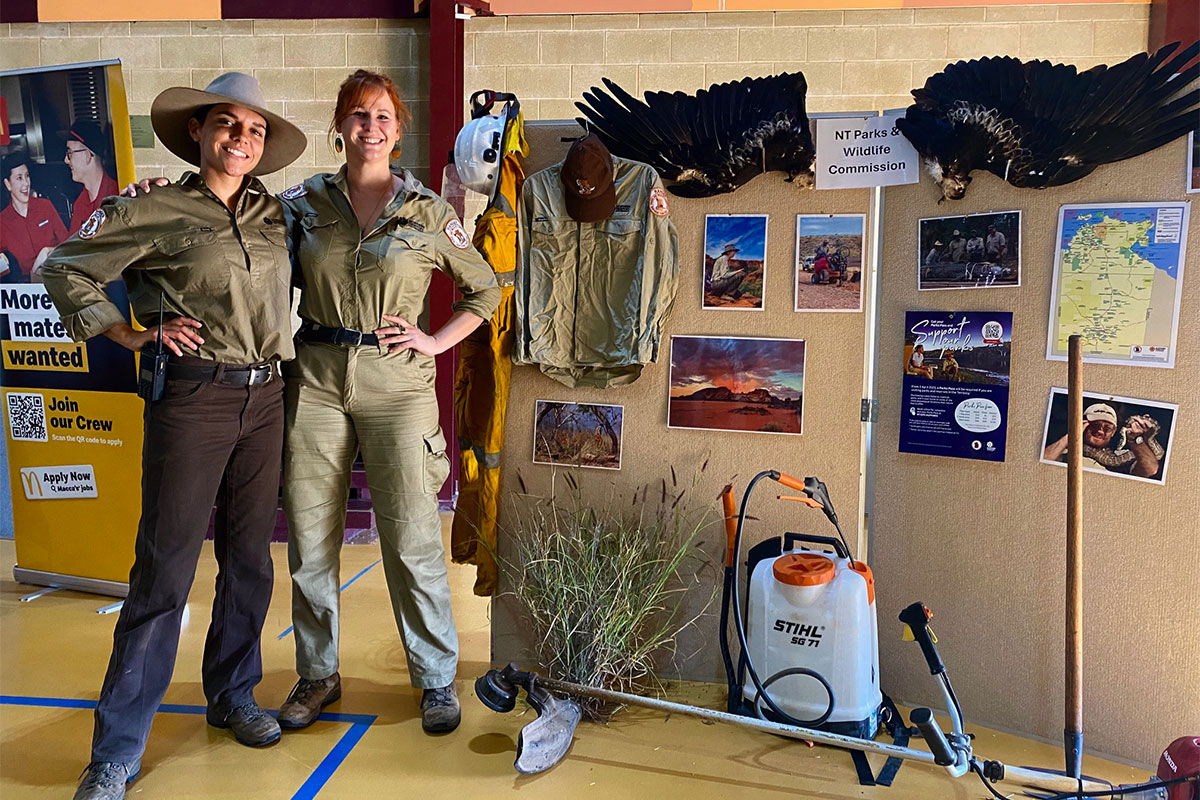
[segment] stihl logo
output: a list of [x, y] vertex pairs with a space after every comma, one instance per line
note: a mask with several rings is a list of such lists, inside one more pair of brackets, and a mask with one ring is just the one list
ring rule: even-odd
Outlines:
[[791, 643], [798, 646], [818, 647], [820, 643], [826, 626], [809, 625], [783, 620], [776, 620], [774, 624], [775, 631], [791, 635]]

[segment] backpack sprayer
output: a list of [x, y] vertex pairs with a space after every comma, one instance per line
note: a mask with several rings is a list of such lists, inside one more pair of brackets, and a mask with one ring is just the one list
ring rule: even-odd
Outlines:
[[[519, 734], [515, 767], [519, 773], [542, 773], [566, 757], [582, 710], [569, 696], [585, 697], [693, 717], [889, 758], [876, 783], [888, 783], [902, 760], [939, 765], [955, 778], [974, 771], [994, 797], [1003, 798], [991, 784], [1005, 779], [1059, 793], [1039, 796], [1046, 800], [1086, 797], [1123, 797], [1141, 800], [1199, 800], [1196, 775], [1180, 769], [1181, 762], [1200, 772], [1200, 737], [1184, 737], [1163, 752], [1173, 771], [1159, 770], [1159, 780], [1123, 787], [1032, 768], [1007, 766], [997, 761], [980, 761], [973, 753], [970, 736], [964, 732], [962, 711], [928, 625], [931, 614], [920, 602], [908, 606], [899, 615], [913, 641], [917, 642], [946, 702], [952, 732], [944, 734], [928, 708], [914, 708], [909, 717], [929, 751], [872, 741], [881, 723], [908, 732], [893, 707], [879, 691], [873, 579], [867, 566], [852, 559], [824, 483], [812, 476], [801, 481], [772, 469], [756, 474], [747, 487], [737, 514], [731, 485], [723, 493], [727, 547], [719, 642], [729, 684], [729, 711], [725, 712], [546, 678], [513, 665], [489, 671], [475, 681], [476, 695], [495, 712], [513, 711], [521, 687], [538, 717]], [[752, 547], [747, 564], [750, 581], [746, 614], [742, 611], [737, 567], [751, 490], [765, 478], [801, 492], [801, 496], [780, 496], [822, 510], [838, 532], [838, 539], [790, 533]], [[767, 688], [793, 674], [813, 679], [772, 697]], [[730, 652], [727, 631], [730, 609], [741, 650], [736, 670]], [[822, 618], [789, 619], [781, 615], [799, 608], [818, 609]], [[833, 553], [793, 549], [797, 541], [833, 547]], [[832, 619], [831, 611], [849, 608], [850, 621]], [[765, 640], [769, 632], [787, 638], [774, 648]], [[762, 681], [757, 667], [773, 671]], [[810, 720], [796, 717], [820, 709]], [[772, 593], [771, 579], [784, 588]]]

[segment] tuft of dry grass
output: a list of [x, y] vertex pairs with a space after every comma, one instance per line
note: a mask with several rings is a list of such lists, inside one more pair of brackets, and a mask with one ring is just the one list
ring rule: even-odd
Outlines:
[[[722, 522], [712, 503], [691, 504], [699, 472], [690, 486], [679, 488], [673, 468], [671, 478], [635, 489], [630, 496], [621, 496], [613, 488], [604, 503], [587, 504], [575, 475], [565, 472], [562, 489], [555, 474], [548, 497], [519, 494], [504, 517], [504, 534], [514, 545], [514, 560], [501, 563], [525, 621], [536, 642], [536, 656], [552, 678], [624, 692], [660, 691], [656, 668], [675, 655], [678, 635], [700, 618], [715, 599], [717, 582], [700, 577], [710, 563], [700, 548], [699, 536], [711, 525]], [[708, 592], [707, 600], [698, 612], [684, 619], [682, 608], [686, 592]], [[578, 698], [589, 718], [605, 720], [616, 710], [594, 700]]]

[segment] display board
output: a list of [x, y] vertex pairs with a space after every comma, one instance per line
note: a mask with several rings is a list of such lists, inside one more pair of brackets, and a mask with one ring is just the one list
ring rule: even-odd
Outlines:
[[[133, 542], [140, 514], [140, 465], [143, 403], [136, 395], [135, 355], [101, 336], [83, 344], [71, 342], [40, 279], [40, 266], [53, 245], [80, 229], [101, 199], [133, 179], [133, 162], [124, 84], [119, 61], [2, 72], [0, 82], [6, 113], [4, 154], [25, 153], [26, 161], [9, 170], [0, 214], [5, 215], [4, 274], [0, 288], [5, 428], [17, 561], [14, 572], [17, 580], [123, 595], [133, 557]], [[117, 282], [106, 290], [119, 308], [129, 308], [123, 284]]]
[[[878, 595], [882, 685], [899, 703], [940, 705], [942, 700], [916, 647], [901, 641], [896, 612], [916, 600], [931, 608], [941, 651], [971, 722], [1062, 741], [1067, 470], [1042, 461], [1051, 388], [1067, 386], [1067, 363], [1046, 358], [1060, 208], [1080, 204], [1160, 203], [1185, 200], [1186, 140], [1182, 139], [1135, 159], [1103, 166], [1082, 181], [1044, 190], [1020, 190], [979, 171], [963, 200], [942, 202], [933, 181], [885, 190], [879, 397], [882, 407], [876, 438], [876, 487], [872, 550]], [[1122, 398], [1177, 406], [1172, 432], [1163, 416], [1159, 444], [1170, 445], [1170, 470], [1164, 480], [1124, 480], [1100, 470], [1083, 475], [1084, 555], [1084, 742], [1088, 749], [1147, 764], [1154, 763], [1162, 747], [1200, 723], [1200, 631], [1195, 610], [1200, 606], [1200, 539], [1195, 531], [1200, 512], [1200, 400], [1193, 389], [1200, 380], [1200, 341], [1186, 333], [1200, 316], [1200, 280], [1188, 273], [1181, 284], [1180, 334], [1173, 369], [1086, 363], [1083, 368], [1084, 392], [1110, 406], [1119, 424], [1138, 409]], [[1007, 454], [1002, 464], [899, 453], [902, 373], [905, 315], [916, 310], [1013, 312]], [[934, 291], [918, 291], [918, 219], [1020, 210], [1022, 238], [1020, 286]], [[1198, 238], [1194, 202], [1188, 232], [1188, 258], [1194, 262]]]
[[[634, 384], [604, 390], [570, 389], [542, 375], [535, 367], [513, 367], [506, 440], [502, 462], [502, 496], [507, 503], [524, 487], [531, 494], [547, 493], [557, 468], [561, 487], [563, 468], [533, 462], [535, 410], [539, 401], [610, 404], [623, 407], [620, 470], [575, 469], [584, 499], [604, 503], [613, 491], [628, 497], [635, 487], [672, 484], [671, 469], [685, 487], [706, 462], [692, 501], [711, 508], [714, 523], [700, 538], [707, 565], [701, 572], [700, 590], [689, 595], [687, 612], [698, 613], [709, 596], [704, 587], [715, 589], [719, 600], [725, 544], [718, 496], [724, 484], [733, 483], [739, 496], [755, 473], [772, 467], [798, 476], [817, 475], [827, 483], [848, 539], [859, 555], [860, 453], [863, 430], [860, 414], [866, 321], [855, 286], [845, 286], [847, 313], [795, 312], [797, 268], [809, 289], [834, 289], [810, 284], [812, 274], [797, 263], [796, 215], [865, 214], [870, 229], [869, 190], [813, 191], [784, 181], [780, 172], [758, 177], [735, 192], [706, 199], [669, 198], [671, 218], [678, 230], [680, 283], [657, 363], [647, 366]], [[670, 392], [671, 335], [732, 340], [730, 348], [747, 372], [756, 352], [773, 352], [761, 340], [803, 340], [802, 384], [797, 382], [798, 345], [785, 346], [792, 360], [774, 389], [780, 396], [769, 412], [778, 416], [755, 425], [716, 423], [718, 427], [668, 426]], [[705, 226], [709, 215], [768, 215], [761, 288], [762, 310], [731, 314], [728, 308], [703, 308], [705, 260]], [[823, 516], [798, 504], [776, 501], [777, 491], [757, 489], [745, 547], [788, 531], [835, 535]], [[717, 643], [717, 602], [680, 640], [676, 662], [664, 666], [664, 674], [700, 680], [724, 680]], [[527, 659], [527, 645], [502, 573], [501, 590], [493, 606], [493, 662]], [[525, 166], [529, 175], [562, 160], [570, 144], [561, 139], [580, 134], [575, 124], [534, 122], [525, 127], [532, 153]], [[795, 386], [802, 386], [803, 426], [798, 436], [784, 416], [798, 420]], [[847, 236], [851, 270], [862, 270], [862, 242], [853, 251]], [[503, 531], [505, 514], [501, 511], [500, 560], [513, 558]], [[732, 429], [736, 426], [766, 429], [767, 433]], [[809, 306], [823, 304], [810, 294]]]

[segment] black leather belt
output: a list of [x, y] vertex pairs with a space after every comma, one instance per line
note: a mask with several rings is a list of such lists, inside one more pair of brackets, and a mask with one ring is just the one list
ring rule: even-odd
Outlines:
[[269, 382], [278, 372], [278, 363], [273, 361], [262, 365], [242, 366], [229, 366], [221, 364], [213, 366], [203, 366], [168, 362], [166, 369], [167, 379], [240, 387], [257, 385]]
[[361, 346], [378, 347], [378, 337], [373, 333], [366, 333], [353, 329], [328, 327], [306, 322], [300, 328], [297, 333], [297, 338], [303, 341], [333, 344], [350, 347]]

